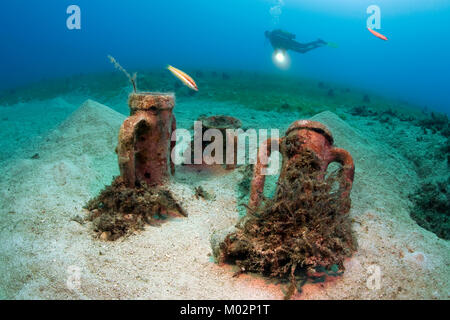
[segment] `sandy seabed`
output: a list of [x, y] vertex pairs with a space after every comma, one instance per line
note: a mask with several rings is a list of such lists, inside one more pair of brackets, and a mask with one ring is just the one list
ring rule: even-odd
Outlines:
[[[177, 218], [114, 242], [105, 242], [93, 237], [91, 223], [76, 221], [87, 215], [82, 206], [118, 174], [117, 160], [114, 152], [119, 128], [125, 116], [92, 100], [86, 101], [78, 109], [66, 99], [60, 98], [37, 103], [31, 103], [2, 108], [0, 116], [8, 121], [1, 134], [4, 153], [1, 159], [0, 194], [0, 298], [7, 299], [283, 299], [283, 286], [254, 275], [235, 276], [232, 266], [219, 266], [212, 261], [210, 240], [212, 233], [234, 225], [239, 217], [237, 185], [242, 177], [242, 170], [210, 172], [179, 166], [169, 187], [189, 214], [189, 218]], [[450, 242], [442, 239], [418, 226], [409, 216], [410, 203], [406, 196], [420, 183], [412, 164], [393, 145], [393, 139], [402, 139], [407, 147], [422, 131], [402, 130], [400, 122], [392, 136], [387, 135], [379, 123], [371, 126], [358, 125], [359, 118], [347, 122], [330, 112], [323, 112], [311, 118], [325, 124], [332, 130], [337, 146], [347, 149], [354, 158], [356, 169], [350, 214], [359, 249], [345, 264], [346, 270], [343, 276], [328, 282], [304, 285], [302, 292], [294, 295], [293, 299], [450, 299]], [[179, 128], [190, 128], [194, 120], [205, 110], [212, 114], [224, 114], [239, 117], [247, 128], [280, 128], [282, 133], [298, 116], [294, 113], [256, 111], [225, 102], [190, 101], [177, 103], [175, 112]], [[195, 199], [194, 188], [200, 185], [215, 196], [214, 200]], [[72, 285], [74, 270], [80, 274], [80, 283]], [[42, 132], [34, 125], [41, 119]], [[35, 135], [35, 139], [25, 139], [31, 132]], [[45, 123], [62, 123], [54, 128]], [[378, 272], [380, 282], [373, 281]], [[15, 116], [18, 106], [21, 113]]]

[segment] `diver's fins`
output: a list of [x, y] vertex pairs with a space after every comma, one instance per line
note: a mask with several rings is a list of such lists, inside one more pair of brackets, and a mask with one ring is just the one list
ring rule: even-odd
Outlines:
[[327, 46], [331, 47], [332, 48], [337, 48], [340, 46], [336, 43], [331, 42], [327, 42]]

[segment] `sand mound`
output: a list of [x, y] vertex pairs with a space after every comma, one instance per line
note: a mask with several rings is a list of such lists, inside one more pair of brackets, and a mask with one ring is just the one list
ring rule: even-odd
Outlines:
[[[55, 152], [62, 158], [74, 158], [78, 156], [89, 155], [97, 158], [101, 158], [107, 155], [116, 147], [117, 143], [118, 130], [125, 117], [104, 105], [91, 100], [87, 100], [74, 112], [64, 121], [59, 125], [57, 129], [50, 133], [46, 139], [46, 143], [41, 146], [41, 151], [52, 157]], [[56, 144], [58, 149], [54, 150]]]
[[[381, 146], [352, 127], [332, 112], [327, 111], [319, 114], [311, 118], [311, 120], [320, 121], [329, 127], [334, 137], [336, 146], [343, 148], [350, 152], [355, 161], [355, 180], [353, 188], [353, 197], [358, 196], [361, 190], [365, 190], [361, 200], [369, 200], [367, 203], [367, 208], [373, 206], [373, 201], [390, 201], [392, 196], [397, 196], [397, 204], [405, 208], [410, 204], [407, 198], [408, 192], [413, 190], [413, 187], [419, 183], [412, 163], [404, 158], [392, 148]], [[380, 185], [380, 181], [386, 188], [378, 188], [371, 191], [372, 186]]]
[[[0, 197], [3, 202], [0, 220], [2, 231], [0, 236], [2, 240], [1, 255], [6, 261], [1, 264], [2, 274], [8, 275], [2, 281], [0, 295], [7, 297], [39, 297], [26, 294], [28, 286], [43, 286], [57, 275], [63, 275], [68, 271], [59, 269], [61, 260], [64, 265], [78, 260], [81, 247], [76, 243], [72, 243], [71, 234], [81, 226], [70, 219], [81, 214], [82, 205], [87, 197], [111, 180], [111, 176], [118, 173], [117, 165], [114, 165], [114, 150], [119, 127], [123, 121], [124, 116], [96, 102], [88, 100], [56, 129], [44, 138], [38, 151], [39, 157], [32, 160], [28, 159], [16, 161], [5, 168]], [[97, 166], [102, 162], [110, 162], [112, 166]], [[85, 233], [83, 238], [76, 241], [88, 240], [89, 236]], [[59, 262], [54, 264], [48, 263], [54, 260]], [[49, 292], [44, 296], [51, 297]], [[21, 290], [25, 290], [22, 296]]]
[[[145, 299], [172, 298], [220, 298], [225, 299], [284, 298], [280, 287], [247, 274], [234, 279], [230, 267], [220, 267], [212, 262], [209, 238], [214, 231], [234, 225], [237, 221], [236, 187], [241, 175], [238, 170], [228, 173], [220, 172], [213, 176], [190, 168], [179, 167], [171, 185], [171, 190], [189, 214], [189, 218], [172, 220], [159, 227], [149, 227], [143, 232], [115, 242], [102, 242], [91, 237], [91, 225], [79, 218], [84, 216], [82, 206], [118, 173], [115, 151], [118, 129], [125, 116], [93, 101], [87, 101], [43, 141], [38, 151], [39, 159], [14, 161], [2, 169], [3, 178], [0, 182], [0, 242], [1, 271], [0, 298], [48, 298], [55, 299], [78, 298], [141, 298]], [[366, 138], [332, 113], [324, 112], [313, 118], [328, 125], [334, 134], [338, 146], [346, 148], [353, 154], [357, 170], [352, 199], [353, 206], [351, 214], [359, 246], [358, 252], [346, 264], [347, 270], [343, 277], [333, 282], [306, 286], [299, 298], [448, 298], [449, 243], [422, 229], [408, 217], [408, 202], [404, 193], [416, 178], [402, 158], [388, 146]], [[377, 267], [381, 270], [380, 289], [369, 287], [366, 283], [371, 271]], [[194, 187], [201, 186], [216, 198], [212, 200], [196, 199]], [[241, 114], [241, 120], [248, 118], [268, 120], [266, 113], [252, 110]], [[279, 119], [273, 118], [273, 127], [287, 127], [292, 119], [282, 115]], [[187, 109], [180, 106], [179, 123], [187, 122]], [[80, 277], [79, 286], [73, 281], [78, 273]], [[209, 106], [211, 112], [218, 111]]]
[[[365, 137], [331, 112], [322, 112], [311, 119], [325, 123], [330, 128], [335, 138], [335, 144], [348, 150], [354, 158], [356, 170], [352, 194], [352, 206], [351, 215], [355, 222], [353, 226], [356, 232], [359, 246], [358, 252], [347, 264], [343, 281], [331, 290], [334, 294], [327, 293], [328, 297], [332, 297], [347, 284], [353, 286], [358, 283], [349, 297], [372, 298], [447, 298], [450, 285], [446, 276], [450, 271], [449, 265], [450, 257], [450, 243], [419, 227], [409, 216], [409, 204], [408, 195], [418, 183], [418, 178], [410, 162], [386, 144], [377, 143]], [[366, 283], [373, 280], [374, 268], [380, 271], [380, 290], [368, 290]], [[310, 297], [318, 297], [317, 293], [312, 293]]]

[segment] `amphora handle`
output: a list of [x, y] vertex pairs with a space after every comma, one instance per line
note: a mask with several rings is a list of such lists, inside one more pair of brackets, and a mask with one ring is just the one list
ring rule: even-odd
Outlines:
[[268, 167], [268, 161], [271, 154], [273, 148], [279, 149], [281, 139], [269, 138], [261, 144], [259, 148], [257, 157], [257, 161], [254, 167], [253, 177], [251, 182], [251, 186], [250, 197], [248, 206], [251, 211], [258, 208], [262, 200], [263, 196], [265, 181], [266, 172]]
[[343, 149], [339, 148], [332, 148], [330, 153], [331, 157], [327, 165], [328, 166], [331, 162], [336, 162], [342, 165], [342, 171], [343, 169], [340, 185], [341, 198], [344, 200], [349, 199], [354, 177], [355, 168], [353, 159], [349, 152]]

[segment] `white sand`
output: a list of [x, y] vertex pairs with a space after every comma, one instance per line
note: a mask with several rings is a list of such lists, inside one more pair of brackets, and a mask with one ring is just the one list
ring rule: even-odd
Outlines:
[[[40, 140], [39, 146], [31, 143], [23, 148], [22, 159], [4, 161], [0, 183], [0, 273], [0, 298], [20, 299], [279, 299], [283, 298], [282, 288], [259, 277], [248, 275], [233, 278], [232, 267], [213, 264], [211, 256], [210, 237], [213, 232], [236, 224], [238, 217], [236, 186], [241, 176], [240, 171], [198, 172], [193, 169], [179, 166], [170, 187], [189, 214], [188, 218], [173, 219], [158, 227], [148, 227], [143, 232], [115, 242], [104, 242], [93, 238], [90, 223], [81, 224], [70, 219], [86, 215], [81, 207], [118, 173], [115, 151], [119, 126], [125, 117], [103, 105], [88, 101], [54, 131]], [[376, 130], [370, 129], [362, 134], [330, 112], [326, 112], [313, 117], [329, 126], [335, 137], [336, 144], [351, 152], [357, 165], [352, 197], [351, 217], [359, 246], [357, 253], [346, 262], [346, 271], [343, 277], [327, 283], [306, 285], [294, 298], [307, 299], [408, 299], [419, 298], [450, 299], [450, 243], [419, 227], [409, 216], [407, 195], [419, 182], [412, 165], [387, 141], [382, 140]], [[178, 127], [190, 128], [194, 119], [206, 109], [212, 114], [227, 114], [239, 117], [246, 127], [266, 128], [277, 127], [283, 130], [299, 116], [292, 113], [270, 113], [244, 109], [232, 104], [194, 101], [176, 104]], [[381, 271], [380, 289], [368, 287], [367, 282], [372, 265]], [[193, 198], [193, 188], [199, 184], [217, 197], [211, 201]], [[81, 271], [80, 287], [70, 290], [66, 284], [73, 266]], [[34, 150], [40, 155], [39, 159], [29, 159]]]

